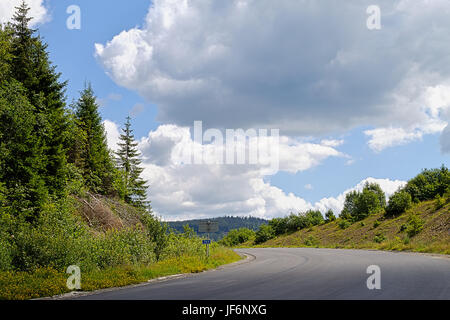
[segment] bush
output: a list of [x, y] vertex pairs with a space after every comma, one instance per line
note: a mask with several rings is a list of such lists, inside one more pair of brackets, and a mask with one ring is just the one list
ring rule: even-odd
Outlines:
[[407, 185], [405, 187], [405, 191], [411, 195], [413, 201], [416, 202], [429, 200], [433, 200], [438, 195], [443, 196], [446, 190], [450, 185], [450, 173], [446, 167], [443, 164], [442, 167], [438, 169], [425, 169], [418, 175], [414, 178], [408, 181]]
[[374, 240], [374, 242], [379, 243], [381, 243], [386, 240], [386, 238], [383, 234], [379, 233], [380, 234], [375, 235]]
[[259, 244], [267, 241], [275, 237], [275, 234], [273, 229], [270, 225], [264, 224], [262, 225], [261, 225], [259, 229], [256, 233], [255, 238], [255, 244]]
[[220, 243], [226, 246], [235, 246], [243, 243], [255, 238], [255, 233], [254, 231], [247, 228], [239, 228], [241, 229], [236, 229], [230, 230], [226, 236], [220, 241]]
[[325, 221], [321, 212], [317, 210], [310, 210], [305, 213], [305, 216], [309, 225], [307, 226], [316, 226], [325, 223]]
[[404, 226], [403, 228], [406, 232], [408, 236], [410, 238], [416, 235], [421, 232], [423, 228], [424, 222], [417, 214], [413, 214], [411, 215], [410, 215], [407, 222]]
[[399, 215], [403, 213], [412, 206], [412, 199], [410, 194], [404, 190], [400, 190], [396, 192], [389, 198], [388, 206], [387, 204], [386, 211], [386, 215], [389, 216], [394, 216]]
[[346, 219], [338, 219], [338, 224], [339, 228], [344, 229], [348, 228], [351, 224], [351, 222]]
[[325, 215], [326, 219], [326, 223], [331, 222], [336, 220], [336, 216], [335, 216], [333, 211], [330, 208], [326, 213]]
[[311, 246], [315, 247], [319, 246], [320, 242], [319, 240], [312, 236], [309, 236], [306, 240], [305, 238], [304, 244], [307, 246]]
[[[279, 235], [284, 234], [288, 232], [288, 223], [289, 217], [284, 217], [286, 218], [275, 218], [270, 220], [269, 223], [273, 230], [275, 235]], [[292, 212], [291, 215], [292, 216], [293, 216]]]
[[376, 228], [382, 223], [378, 220], [376, 220], [373, 225], [373, 228]]
[[446, 203], [446, 202], [445, 198], [440, 196], [441, 195], [437, 195], [435, 199], [435, 210], [438, 210], [442, 208]]
[[349, 192], [346, 196], [343, 210], [340, 216], [348, 219], [350, 218], [354, 221], [359, 221], [365, 218], [370, 214], [378, 212], [381, 209], [385, 207], [385, 195], [381, 188], [378, 184], [374, 183], [370, 183], [366, 182], [362, 191], [363, 192], [353, 191]]

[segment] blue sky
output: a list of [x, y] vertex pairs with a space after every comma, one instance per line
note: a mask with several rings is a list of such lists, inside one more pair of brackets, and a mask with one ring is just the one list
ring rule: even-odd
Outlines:
[[[97, 42], [104, 43], [123, 30], [142, 25], [149, 6], [148, 0], [134, 0], [131, 6], [125, 2], [100, 0], [92, 1], [71, 1], [59, 0], [57, 1], [49, 1], [47, 6], [51, 18], [49, 22], [39, 26], [40, 33], [48, 44], [52, 60], [62, 74], [62, 79], [69, 79], [67, 94], [69, 104], [73, 99], [77, 99], [79, 91], [83, 88], [85, 80], [91, 82], [98, 98], [106, 100], [100, 111], [103, 117], [121, 123], [136, 104], [143, 104], [145, 108], [139, 117], [135, 119], [135, 130], [137, 136], [145, 136], [150, 129], [156, 128], [157, 124], [154, 120], [156, 111], [156, 106], [142, 98], [134, 92], [123, 88], [117, 85], [105, 74], [105, 70], [100, 66], [94, 56], [95, 50], [93, 45]], [[80, 30], [69, 30], [66, 26], [66, 20], [70, 15], [66, 13], [66, 9], [73, 4], [80, 5], [82, 24]], [[121, 99], [112, 99], [107, 97], [120, 95]]]
[[[132, 113], [134, 130], [144, 157], [145, 177], [150, 183], [149, 197], [156, 213], [169, 220], [230, 214], [272, 217], [310, 208], [339, 210], [342, 206], [344, 192], [357, 187], [368, 178], [375, 178], [389, 194], [423, 169], [449, 164], [449, 130], [446, 126], [450, 115], [450, 73], [447, 55], [450, 45], [449, 2], [439, 0], [430, 5], [425, 1], [380, 1], [382, 28], [369, 31], [366, 25], [368, 1], [349, 1], [343, 6], [327, 0], [320, 4], [310, 0], [302, 2], [281, 1], [276, 5], [270, 1], [235, 0], [220, 4], [204, 0], [157, 0], [152, 6], [149, 0], [117, 1], [31, 0], [32, 7], [46, 8], [47, 13], [38, 26], [41, 35], [49, 45], [50, 57], [69, 84], [67, 90], [68, 103], [76, 99], [86, 80], [90, 81], [101, 103], [100, 112], [106, 121], [109, 142], [113, 143], [126, 116]], [[248, 168], [219, 168], [212, 166], [178, 167], [173, 155], [175, 150], [191, 143], [188, 132], [194, 120], [202, 120], [207, 128], [278, 128], [285, 139], [280, 171], [274, 175], [261, 175]], [[67, 7], [77, 4], [81, 10], [81, 30], [70, 30], [66, 27]], [[9, 15], [5, 6], [0, 17]], [[434, 22], [432, 29], [427, 23], [431, 18]]]

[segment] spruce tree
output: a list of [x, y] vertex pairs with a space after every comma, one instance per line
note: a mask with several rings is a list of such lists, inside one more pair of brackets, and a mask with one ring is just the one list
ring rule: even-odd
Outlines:
[[10, 73], [12, 56], [11, 41], [11, 30], [8, 28], [4, 28], [0, 23], [0, 85], [5, 81], [9, 79]]
[[30, 222], [36, 221], [42, 206], [47, 198], [47, 190], [44, 179], [40, 173], [45, 167], [44, 149], [41, 141], [42, 137], [37, 134], [35, 130], [36, 115], [34, 106], [30, 104], [25, 95], [25, 91], [19, 82], [13, 81], [3, 83], [0, 88], [0, 184], [3, 183], [4, 193], [0, 206], [8, 209], [11, 214], [22, 218]]
[[82, 92], [79, 99], [75, 105], [75, 111], [76, 123], [82, 133], [83, 141], [79, 142], [81, 146], [79, 149], [81, 154], [76, 157], [85, 177], [86, 183], [92, 191], [103, 194], [112, 194], [113, 190], [113, 184], [114, 166], [112, 158], [107, 145], [105, 130], [101, 120], [101, 117], [98, 111], [98, 105], [92, 88], [89, 83]]
[[151, 209], [147, 199], [147, 188], [146, 181], [141, 178], [141, 174], [143, 170], [140, 166], [142, 162], [140, 158], [140, 154], [137, 148], [138, 143], [134, 139], [133, 131], [131, 128], [131, 118], [128, 116], [124, 127], [120, 136], [119, 149], [116, 153], [118, 159], [116, 159], [118, 167], [123, 173], [125, 188], [125, 201], [138, 207]]
[[60, 74], [56, 72], [56, 67], [51, 64], [47, 50], [47, 46], [39, 36], [35, 36], [36, 30], [30, 28], [29, 23], [32, 18], [28, 14], [30, 9], [24, 1], [17, 7], [12, 23], [7, 27], [12, 31], [11, 51], [12, 57], [10, 75], [25, 88], [28, 99], [33, 106], [36, 118], [34, 131], [42, 138], [40, 142], [44, 149], [43, 161], [46, 165], [40, 172], [46, 183], [47, 187], [52, 194], [62, 194], [66, 182], [66, 151], [68, 147], [66, 134], [68, 122], [65, 107], [65, 88], [67, 83], [59, 80]]

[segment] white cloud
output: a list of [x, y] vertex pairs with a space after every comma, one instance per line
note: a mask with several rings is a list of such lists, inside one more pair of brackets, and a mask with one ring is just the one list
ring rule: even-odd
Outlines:
[[[328, 207], [339, 213], [345, 198], [345, 193], [335, 198], [327, 198], [313, 204], [292, 193], [287, 193], [265, 181], [265, 177], [258, 166], [242, 165], [182, 164], [183, 152], [191, 148], [195, 148], [196, 152], [209, 150], [213, 145], [196, 145], [192, 139], [189, 128], [172, 125], [161, 125], [139, 141], [139, 148], [143, 156], [144, 178], [149, 181], [149, 198], [156, 213], [167, 220], [209, 217], [228, 215], [249, 215], [268, 218], [287, 215], [291, 212], [297, 212], [315, 208], [325, 211]], [[293, 141], [286, 137], [280, 137], [280, 149], [285, 151], [280, 152], [280, 170], [294, 172], [307, 170], [318, 165], [325, 159], [331, 157], [341, 157], [341, 153], [330, 147], [312, 143], [303, 143], [299, 141]], [[403, 182], [368, 178], [355, 187], [361, 189], [365, 181], [378, 182], [389, 195]], [[108, 134], [108, 144], [112, 147], [116, 144], [118, 137], [118, 126], [111, 121], [105, 120], [105, 127]], [[298, 159], [292, 162], [292, 155]]]
[[[381, 0], [383, 28], [375, 33], [366, 29], [366, 11], [369, 1], [321, 2], [313, 0], [296, 1], [280, 0], [275, 4], [270, 0], [232, 0], [220, 3], [208, 0], [155, 0], [149, 10], [143, 28], [135, 28], [122, 32], [105, 44], [96, 44], [96, 55], [106, 71], [115, 82], [139, 93], [158, 106], [158, 121], [186, 126], [201, 118], [208, 127], [227, 128], [279, 128], [283, 134], [291, 136], [315, 136], [327, 133], [343, 132], [359, 126], [372, 126], [374, 131], [368, 132], [370, 146], [377, 152], [387, 147], [415, 141], [425, 134], [434, 134], [442, 131], [446, 124], [438, 110], [436, 101], [448, 98], [448, 92], [442, 97], [434, 92], [450, 81], [450, 64], [448, 58], [450, 47], [450, 2], [445, 0], [429, 1], [425, 0], [403, 1]], [[390, 140], [387, 136], [393, 129], [401, 135]], [[426, 101], [427, 95], [435, 97]]]
[[[46, 22], [49, 18], [48, 13], [43, 0], [26, 0], [26, 2], [30, 8], [29, 14], [33, 19], [29, 25], [34, 26], [37, 24]], [[0, 23], [4, 24], [5, 23], [10, 22], [15, 12], [15, 7], [17, 7], [21, 4], [22, 0], [2, 0], [0, 3]]]
[[[376, 152], [379, 152], [386, 148], [406, 144], [413, 141], [420, 140], [426, 134], [442, 133], [447, 124], [445, 119], [449, 119], [446, 114], [450, 111], [450, 85], [438, 85], [433, 87], [427, 87], [415, 103], [420, 104], [423, 106], [425, 116], [423, 121], [413, 123], [405, 127], [386, 127], [363, 131], [370, 138], [367, 145]], [[444, 144], [445, 135], [443, 134], [441, 138], [441, 144]]]
[[118, 146], [117, 143], [119, 142], [120, 132], [119, 127], [115, 122], [108, 120], [104, 120], [103, 124], [106, 132], [107, 142], [108, 145], [111, 150], [116, 151], [118, 150]]
[[408, 132], [402, 128], [379, 128], [376, 129], [364, 131], [365, 134], [370, 137], [368, 144], [371, 149], [377, 152], [379, 152], [388, 147], [396, 146], [401, 145], [408, 143], [412, 141], [419, 140], [422, 138], [423, 134], [421, 131]]
[[311, 184], [307, 184], [303, 187], [307, 190], [313, 190], [314, 189], [312, 185]]

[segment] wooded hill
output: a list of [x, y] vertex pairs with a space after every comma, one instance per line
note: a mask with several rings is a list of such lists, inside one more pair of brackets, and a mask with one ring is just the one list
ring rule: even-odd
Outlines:
[[[167, 222], [169, 228], [173, 229], [177, 232], [181, 233], [184, 232], [184, 226], [187, 225], [192, 228], [193, 228], [196, 233], [198, 233], [198, 227], [199, 223], [210, 220], [211, 221], [218, 222], [219, 232], [210, 234], [210, 238], [217, 241], [223, 238], [229, 231], [234, 229], [245, 228], [256, 231], [263, 224], [265, 224], [269, 221], [264, 219], [253, 217], [238, 217], [226, 216], [224, 217], [220, 217], [208, 219], [200, 219], [180, 221]], [[202, 232], [198, 235], [205, 236]]]

